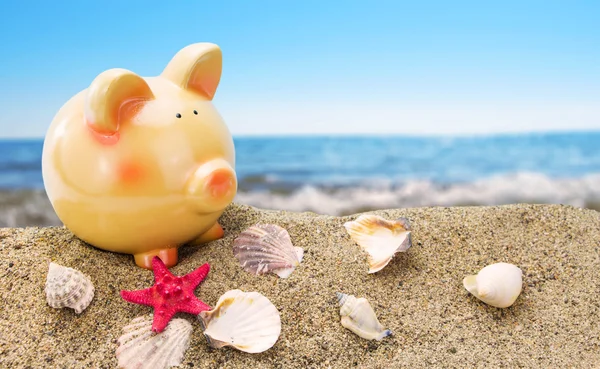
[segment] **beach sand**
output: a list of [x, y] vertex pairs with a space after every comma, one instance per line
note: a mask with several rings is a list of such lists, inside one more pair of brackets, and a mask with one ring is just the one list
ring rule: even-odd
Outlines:
[[[204, 246], [180, 248], [180, 263], [170, 270], [177, 275], [186, 274], [207, 261], [212, 269], [195, 294], [212, 307], [226, 290], [258, 291], [269, 298], [281, 312], [282, 334], [273, 348], [261, 354], [248, 354], [231, 348], [209, 349], [195, 316], [181, 313], [175, 316], [189, 320], [194, 326], [191, 343], [180, 368], [272, 368], [529, 367], [597, 367], [600, 358], [600, 213], [568, 206], [550, 205], [518, 205], [491, 207], [424, 208], [375, 211], [386, 218], [408, 217], [411, 221], [413, 246], [408, 252], [399, 254], [380, 272], [368, 275], [365, 255], [346, 233], [342, 223], [357, 217], [332, 217], [313, 214], [262, 210], [233, 204], [221, 218], [227, 236]], [[0, 299], [0, 368], [113, 368], [117, 366], [115, 351], [122, 328], [136, 317], [152, 313], [152, 308], [126, 302], [118, 295], [121, 289], [142, 289], [153, 285], [153, 274], [134, 265], [132, 256], [102, 251], [83, 243], [64, 228], [0, 229]], [[287, 280], [274, 275], [254, 276], [241, 269], [231, 250], [232, 241], [242, 230], [257, 223], [274, 223], [287, 228], [295, 245], [305, 249], [304, 261]], [[520, 267], [524, 274], [523, 292], [512, 307], [505, 309], [491, 307], [471, 296], [462, 286], [462, 278], [494, 262], [510, 262]], [[79, 316], [70, 309], [52, 309], [45, 302], [44, 285], [50, 261], [78, 269], [91, 277], [96, 289], [94, 300]], [[394, 333], [381, 341], [366, 341], [341, 326], [338, 303], [334, 294], [338, 291], [368, 298], [382, 324]]]

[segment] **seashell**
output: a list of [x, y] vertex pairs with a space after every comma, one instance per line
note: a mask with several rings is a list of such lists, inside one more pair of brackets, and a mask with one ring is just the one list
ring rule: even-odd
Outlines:
[[391, 330], [385, 328], [381, 325], [368, 301], [364, 298], [357, 298], [352, 295], [343, 294], [344, 293], [336, 293], [340, 307], [341, 325], [350, 330], [359, 336], [368, 340], [380, 340], [392, 334]]
[[404, 218], [400, 218], [394, 221], [390, 221], [378, 216], [370, 214], [360, 215], [355, 221], [346, 222], [344, 226], [353, 240], [364, 250], [368, 253], [369, 273], [374, 273], [383, 269], [390, 261], [397, 252], [406, 252], [411, 246], [411, 228], [408, 219]]
[[464, 287], [472, 294], [479, 299], [492, 306], [500, 308], [505, 308], [512, 305], [520, 294], [522, 290], [522, 273], [521, 269], [514, 265], [507, 263], [497, 263], [486, 266], [476, 275], [470, 275], [464, 278], [463, 283]]
[[171, 320], [163, 332], [157, 334], [152, 331], [153, 315], [146, 315], [134, 319], [126, 326], [123, 329], [124, 334], [117, 339], [119, 346], [116, 351], [116, 356], [118, 360], [118, 365], [120, 368], [153, 369], [164, 369], [181, 364], [185, 352], [189, 346], [192, 329], [192, 325], [187, 320], [179, 318]]
[[74, 309], [78, 315], [90, 304], [94, 296], [94, 287], [90, 279], [85, 275], [79, 271], [72, 268], [65, 267], [52, 262], [50, 264], [45, 286], [46, 299], [48, 304], [54, 308], [59, 308], [68, 307]]
[[294, 247], [287, 231], [278, 225], [270, 224], [252, 226], [238, 236], [233, 243], [233, 252], [243, 268], [247, 271], [257, 275], [272, 272], [283, 278], [287, 278], [300, 263], [303, 257], [303, 249], [299, 247]]
[[205, 336], [210, 346], [216, 348], [231, 346], [239, 350], [250, 353], [257, 353], [265, 351], [275, 344], [281, 332], [281, 323], [278, 309], [264, 296], [257, 292], [244, 292], [238, 289], [229, 291], [220, 297], [215, 308], [210, 311], [204, 311], [199, 314], [199, 318], [202, 324]]

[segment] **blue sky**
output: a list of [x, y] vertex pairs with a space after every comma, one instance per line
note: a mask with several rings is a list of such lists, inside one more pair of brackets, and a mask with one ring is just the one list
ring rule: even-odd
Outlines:
[[497, 1], [495, 5], [479, 1], [211, 1], [49, 1], [3, 1], [0, 25], [0, 137], [42, 137], [57, 110], [73, 95], [88, 86], [97, 74], [112, 67], [127, 68], [143, 76], [158, 75], [173, 55], [187, 44], [206, 41], [219, 44], [224, 52], [223, 76], [214, 101], [233, 134], [361, 134], [469, 134], [555, 130], [600, 130], [600, 1]]

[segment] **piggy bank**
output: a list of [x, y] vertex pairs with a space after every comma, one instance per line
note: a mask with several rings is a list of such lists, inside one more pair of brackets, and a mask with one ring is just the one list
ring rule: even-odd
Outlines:
[[142, 77], [126, 69], [110, 69], [98, 75], [85, 90], [81, 91], [62, 106], [51, 123], [44, 142], [42, 162], [43, 178], [47, 194], [58, 217], [69, 230], [82, 240], [100, 249], [133, 255], [137, 265], [150, 269], [153, 256], [159, 256], [168, 268], [178, 261], [178, 247], [184, 244], [199, 244], [223, 237], [223, 230], [217, 221], [237, 192], [234, 145], [229, 130], [211, 102], [221, 78], [222, 56], [219, 46], [208, 43], [197, 43], [185, 47], [176, 54], [158, 77]]

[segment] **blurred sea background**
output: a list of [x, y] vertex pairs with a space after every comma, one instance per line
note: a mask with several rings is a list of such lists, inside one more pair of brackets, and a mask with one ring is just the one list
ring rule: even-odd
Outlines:
[[262, 208], [344, 215], [376, 209], [433, 206], [459, 206], [534, 203], [563, 204], [600, 210], [600, 1], [557, 1], [449, 2], [440, 0], [351, 2], [307, 0], [300, 2], [266, 0], [261, 2], [150, 2], [122, 1], [112, 5], [105, 2], [7, 1], [0, 16], [0, 197], [0, 227], [60, 225], [45, 194], [41, 171], [42, 140], [57, 111], [73, 96], [89, 86], [96, 76], [110, 68], [124, 68], [146, 77], [159, 75], [177, 52], [191, 43], [212, 42], [222, 48], [223, 70], [213, 102], [234, 137], [239, 188], [235, 201]]
[[[429, 206], [497, 205], [516, 203], [537, 203], [564, 204], [600, 210], [600, 132], [575, 132], [453, 137], [374, 136], [337, 136], [235, 137], [236, 163], [239, 185], [236, 201], [262, 208], [312, 212], [331, 215], [343, 215], [376, 209]], [[22, 140], [0, 140], [0, 227], [60, 225], [44, 191], [41, 169], [42, 139]]]

